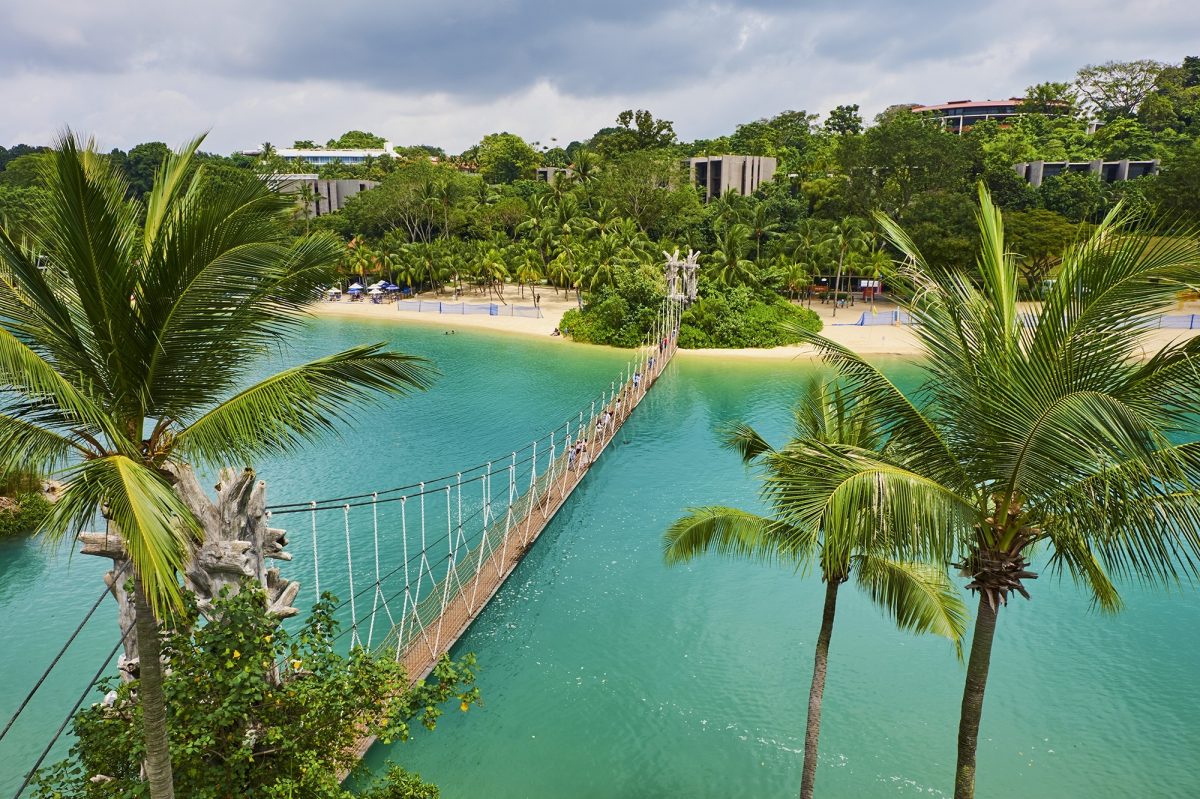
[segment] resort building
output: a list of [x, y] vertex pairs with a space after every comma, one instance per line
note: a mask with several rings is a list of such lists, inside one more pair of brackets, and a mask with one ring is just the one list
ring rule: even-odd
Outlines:
[[743, 196], [750, 196], [763, 184], [771, 181], [777, 167], [777, 158], [766, 156], [721, 155], [687, 158], [690, 179], [703, 193], [705, 203], [732, 190]]
[[[394, 145], [390, 141], [384, 143], [383, 148], [341, 149], [313, 148], [274, 148], [274, 154], [286, 161], [302, 161], [315, 166], [322, 166], [335, 163], [348, 164], [362, 164], [369, 158], [395, 157]], [[241, 154], [249, 156], [262, 156], [262, 147], [252, 150], [244, 150]]]
[[311, 204], [309, 216], [320, 216], [341, 210], [350, 197], [378, 185], [375, 181], [351, 179], [322, 179], [316, 174], [277, 174], [270, 178], [273, 186], [282, 193], [300, 195], [307, 188], [310, 192]]
[[960, 134], [979, 122], [995, 119], [1002, 122], [1021, 113], [1018, 108], [1025, 98], [1016, 97], [1003, 100], [973, 101], [969, 100], [950, 101], [942, 104], [925, 106], [913, 106], [910, 111], [919, 114], [925, 114], [941, 122], [942, 126]]
[[1040, 186], [1045, 179], [1066, 172], [1078, 172], [1096, 175], [1102, 181], [1108, 183], [1133, 179], [1144, 176], [1157, 174], [1159, 165], [1159, 160], [1125, 160], [1115, 161], [1096, 160], [1085, 162], [1050, 162], [1040, 161], [1019, 163], [1014, 165], [1015, 172], [1035, 187]]
[[535, 179], [542, 182], [553, 183], [561, 176], [568, 176], [572, 174], [572, 170], [568, 168], [543, 166], [536, 170]]

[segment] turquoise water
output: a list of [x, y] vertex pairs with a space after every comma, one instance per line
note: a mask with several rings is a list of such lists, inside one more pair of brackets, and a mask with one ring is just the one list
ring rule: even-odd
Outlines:
[[[440, 785], [444, 797], [790, 796], [798, 789], [804, 715], [822, 588], [788, 571], [714, 558], [670, 570], [661, 565], [660, 534], [687, 506], [718, 503], [757, 508], [754, 477], [715, 442], [714, 427], [731, 418], [747, 419], [775, 440], [786, 433], [790, 403], [809, 368], [804, 363], [726, 364], [680, 358], [624, 428], [626, 442], [606, 455], [460, 644], [479, 657], [484, 707], [447, 712], [436, 732], [371, 752], [367, 763], [377, 769], [390, 757]], [[1068, 582], [1044, 578], [1033, 585], [1033, 602], [1018, 601], [1001, 614], [980, 746], [979, 796], [1187, 797], [1200, 791], [1200, 700], [1194, 680], [1200, 669], [1200, 600], [1192, 589], [1171, 595], [1126, 588], [1127, 611], [1113, 618], [1096, 614]], [[285, 463], [260, 464], [274, 503], [400, 484], [474, 464], [487, 454], [502, 456], [573, 413], [621, 370], [623, 354], [550, 342], [343, 321], [323, 321], [293, 360], [362, 341], [393, 340], [399, 348], [434, 358], [445, 373], [433, 391], [364, 413], [355, 432]], [[948, 795], [963, 669], [946, 642], [901, 635], [851, 589], [841, 594], [827, 684], [818, 789], [824, 797]], [[99, 591], [102, 563], [25, 543], [0, 547], [0, 670], [13, 693], [0, 697], [4, 718]], [[0, 743], [0, 786], [6, 789], [33, 758], [113, 639], [111, 612], [88, 627], [67, 660], [75, 675], [53, 678], [16, 735]], [[305, 581], [310, 567], [306, 522], [292, 516], [294, 562], [286, 570]], [[335, 582], [335, 558], [322, 550], [322, 584]], [[903, 380], [912, 378], [911, 367], [887, 364]]]

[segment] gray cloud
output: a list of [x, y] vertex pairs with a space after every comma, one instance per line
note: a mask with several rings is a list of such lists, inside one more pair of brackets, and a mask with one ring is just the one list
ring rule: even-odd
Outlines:
[[51, 0], [41, 4], [9, 4], [0, 11], [0, 102], [19, 111], [0, 118], [0, 143], [41, 136], [67, 122], [122, 147], [150, 137], [179, 142], [195, 129], [213, 126], [212, 149], [229, 150], [268, 139], [323, 138], [352, 127], [373, 129], [400, 141], [424, 141], [461, 149], [494, 129], [507, 128], [531, 138], [568, 140], [588, 135], [626, 106], [648, 107], [671, 119], [684, 137], [720, 135], [739, 122], [791, 107], [822, 111], [839, 102], [859, 102], [870, 114], [893, 102], [1010, 95], [1041, 79], [1068, 79], [1081, 64], [1113, 58], [1149, 57], [1176, 61], [1198, 48], [1200, 17], [1189, 0], [1160, 0], [1134, 10], [1116, 0], [1013, 0], [970, 5], [952, 0], [917, 0], [911, 3], [763, 0], [720, 2], [609, 0], [578, 4], [537, 0], [442, 0], [438, 2], [326, 2], [270, 0], [181, 4], [133, 0]]

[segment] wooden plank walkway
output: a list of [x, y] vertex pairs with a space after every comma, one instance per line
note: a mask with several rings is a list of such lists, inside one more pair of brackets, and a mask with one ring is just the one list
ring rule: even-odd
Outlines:
[[[665, 370], [675, 354], [676, 344], [673, 340], [656, 354], [652, 370], [642, 363], [640, 384], [635, 388], [631, 377], [589, 425], [586, 457], [574, 463], [566, 451], [554, 458], [549, 469], [511, 505], [502, 503], [504, 518], [498, 518], [486, 531], [480, 543], [455, 565], [446, 579], [436, 586], [398, 623], [375, 651], [397, 651], [413, 684], [425, 678], [477, 618], [569, 498], [616, 437], [618, 431]], [[354, 747], [355, 761], [361, 760], [376, 740], [365, 734]], [[604, 423], [606, 412], [611, 413], [611, 421]]]

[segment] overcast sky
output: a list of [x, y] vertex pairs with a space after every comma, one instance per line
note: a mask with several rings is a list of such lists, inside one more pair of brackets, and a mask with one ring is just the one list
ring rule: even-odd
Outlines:
[[731, 131], [736, 124], [791, 108], [823, 113], [839, 103], [859, 103], [868, 118], [892, 103], [1003, 98], [1041, 80], [1069, 80], [1079, 66], [1111, 59], [1151, 58], [1173, 62], [1200, 53], [1200, 4], [1193, 0], [981, 0], [749, 0], [722, 3], [646, 0], [436, 0], [261, 0], [178, 2], [170, 0], [44, 0], [0, 4], [0, 144], [45, 143], [64, 125], [95, 136], [106, 149], [155, 139], [175, 144], [210, 128], [206, 150], [225, 153], [270, 141], [279, 147], [307, 137], [321, 142], [348, 129], [368, 129], [401, 144], [435, 144], [457, 153], [493, 131], [506, 130], [549, 145], [587, 137], [628, 107], [645, 108], [673, 121], [680, 138], [714, 137]]

